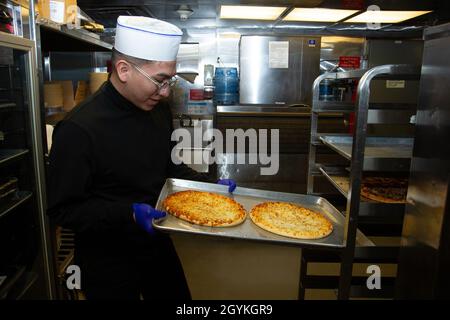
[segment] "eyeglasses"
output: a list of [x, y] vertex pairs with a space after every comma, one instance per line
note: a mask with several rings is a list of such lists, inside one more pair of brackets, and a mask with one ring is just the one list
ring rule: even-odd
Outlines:
[[158, 92], [160, 92], [170, 87], [173, 87], [176, 83], [178, 79], [175, 77], [160, 82], [153, 77], [148, 74], [141, 68], [135, 64], [130, 62], [129, 62], [134, 68], [146, 78], [156, 85], [158, 88]]

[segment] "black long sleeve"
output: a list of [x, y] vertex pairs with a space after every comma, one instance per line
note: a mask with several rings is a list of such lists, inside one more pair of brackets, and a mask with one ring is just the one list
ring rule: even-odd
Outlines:
[[138, 234], [143, 231], [138, 228], [133, 219], [132, 204], [136, 202], [155, 205], [166, 178], [176, 178], [212, 182], [208, 175], [196, 172], [184, 164], [176, 165], [171, 161], [171, 151], [175, 143], [170, 140], [173, 128], [169, 105], [160, 102], [152, 111], [143, 111], [132, 104], [119, 94], [109, 81], [98, 92], [72, 110], [66, 118], [55, 128], [50, 159], [48, 183], [48, 213], [57, 224], [73, 229], [76, 233], [89, 234], [89, 239], [96, 233], [113, 235], [120, 234]]
[[95, 170], [95, 164], [93, 158], [93, 147], [88, 135], [82, 129], [72, 122], [69, 121], [60, 125], [55, 131], [50, 158], [48, 189], [49, 189], [49, 215], [55, 218], [56, 223], [78, 232], [92, 232], [110, 230], [133, 222], [132, 213], [132, 206], [130, 202], [108, 199], [91, 192]]

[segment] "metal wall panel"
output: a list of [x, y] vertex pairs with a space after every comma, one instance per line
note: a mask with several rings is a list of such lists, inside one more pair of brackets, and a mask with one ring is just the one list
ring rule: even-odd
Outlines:
[[[421, 65], [422, 61], [423, 45], [423, 40], [392, 40], [370, 39], [367, 44], [368, 48], [368, 68], [372, 68], [376, 66], [387, 64], [402, 64]], [[389, 103], [415, 104], [417, 100], [417, 95], [419, 91], [419, 81], [404, 81], [404, 88], [388, 88], [388, 84], [387, 80], [374, 80], [371, 86], [371, 92], [370, 101], [374, 103], [382, 103], [391, 102]]]
[[363, 60], [365, 59], [364, 54], [364, 50], [366, 42], [365, 38], [359, 37], [326, 36], [321, 37], [320, 64], [320, 72], [342, 71], [346, 71], [348, 70], [339, 67], [339, 58], [351, 56], [352, 57], [359, 57]]
[[450, 93], [448, 85], [450, 81], [450, 24], [431, 28], [425, 31], [425, 44], [420, 88], [415, 140], [402, 238], [402, 247], [400, 253], [397, 294], [399, 298], [427, 299], [438, 298], [450, 299], [450, 277], [448, 273], [450, 266], [450, 211], [449, 198], [450, 176]]

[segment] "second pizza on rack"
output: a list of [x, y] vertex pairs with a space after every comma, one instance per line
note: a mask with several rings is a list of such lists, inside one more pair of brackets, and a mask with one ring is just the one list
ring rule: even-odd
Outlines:
[[405, 203], [406, 199], [408, 184], [408, 178], [386, 177], [363, 177], [361, 188], [361, 196], [368, 199], [380, 202], [389, 203]]

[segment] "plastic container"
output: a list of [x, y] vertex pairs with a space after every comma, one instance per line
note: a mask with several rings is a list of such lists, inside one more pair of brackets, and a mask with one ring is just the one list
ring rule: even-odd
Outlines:
[[216, 68], [215, 73], [214, 82], [215, 86], [214, 99], [217, 104], [226, 105], [231, 105], [239, 103], [239, 80], [238, 75], [237, 68], [227, 68], [224, 67], [220, 68]]
[[334, 83], [333, 80], [327, 79], [323, 79], [325, 80], [322, 80], [319, 86], [319, 99], [321, 100], [330, 101], [334, 100], [334, 96], [333, 87]]

